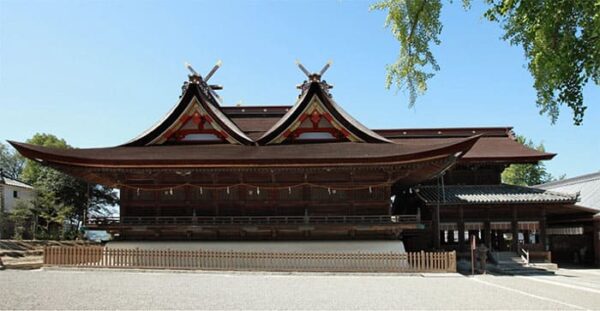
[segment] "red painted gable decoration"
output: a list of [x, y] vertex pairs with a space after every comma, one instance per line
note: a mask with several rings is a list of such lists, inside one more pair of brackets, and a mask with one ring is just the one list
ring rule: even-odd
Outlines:
[[309, 113], [305, 113], [300, 116], [298, 120], [301, 125], [294, 129], [287, 129], [283, 134], [287, 141], [349, 141], [348, 136], [351, 134], [343, 128], [336, 128], [333, 124], [333, 117], [327, 112], [320, 112], [316, 109]]
[[166, 142], [174, 142], [181, 143], [192, 142], [196, 143], [201, 142], [225, 142], [228, 136], [225, 131], [215, 129], [214, 120], [207, 114], [202, 114], [198, 111], [196, 111], [190, 115], [185, 115], [181, 117], [178, 123], [182, 125], [179, 128], [170, 130], [165, 133], [164, 136]]

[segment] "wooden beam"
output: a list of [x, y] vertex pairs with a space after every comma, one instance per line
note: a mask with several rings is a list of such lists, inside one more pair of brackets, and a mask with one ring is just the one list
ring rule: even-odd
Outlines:
[[458, 249], [461, 253], [465, 251], [465, 245], [464, 232], [465, 228], [464, 219], [464, 211], [462, 206], [458, 206], [458, 219], [457, 223], [458, 229]]
[[513, 206], [511, 212], [512, 212], [511, 223], [511, 230], [512, 236], [511, 247], [513, 251], [518, 252], [519, 252], [518, 237], [519, 228], [518, 225], [518, 219], [517, 208]]

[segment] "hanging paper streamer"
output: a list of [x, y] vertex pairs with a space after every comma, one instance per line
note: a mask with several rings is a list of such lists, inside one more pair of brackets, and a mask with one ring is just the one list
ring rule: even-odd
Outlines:
[[256, 191], [257, 195], [260, 195], [260, 189], [258, 186]]
[[373, 187], [369, 186], [369, 193], [372, 194], [372, 188]]
[[328, 187], [328, 194], [331, 195], [331, 188]]
[[138, 197], [140, 196], [140, 190], [138, 187], [136, 192]]
[[169, 193], [171, 195], [173, 195], [173, 188], [170, 188]]
[[200, 187], [200, 195], [203, 195], [203, 189], [204, 188]]
[[230, 189], [231, 188], [227, 187], [226, 191], [229, 196], [230, 193]]
[[288, 187], [288, 193], [291, 195], [292, 192], [291, 187]]

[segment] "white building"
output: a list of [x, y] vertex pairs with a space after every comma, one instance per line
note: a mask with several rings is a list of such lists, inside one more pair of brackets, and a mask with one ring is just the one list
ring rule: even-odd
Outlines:
[[[577, 194], [580, 200], [575, 204], [578, 206], [594, 209], [598, 211], [594, 218], [593, 225], [593, 232], [586, 244], [590, 250], [593, 243], [596, 265], [600, 267], [600, 172], [599, 172], [562, 180], [536, 186], [536, 187], [547, 190], [564, 193]], [[565, 228], [557, 230], [556, 235], [563, 235], [562, 245], [571, 246], [577, 245], [577, 241], [572, 238], [578, 234], [582, 236], [586, 230], [586, 222], [574, 223]], [[570, 240], [565, 239], [566, 236], [571, 236]], [[591, 227], [588, 223], [587, 228]]]
[[22, 182], [12, 179], [0, 174], [0, 211], [9, 212], [16, 206], [19, 201], [24, 201], [29, 203], [33, 200], [34, 196], [34, 188], [31, 186]]

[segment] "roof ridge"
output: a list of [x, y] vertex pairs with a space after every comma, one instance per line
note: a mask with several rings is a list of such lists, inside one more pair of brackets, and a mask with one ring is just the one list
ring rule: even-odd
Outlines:
[[553, 186], [566, 185], [571, 185], [589, 181], [600, 179], [600, 170], [599, 172], [591, 173], [573, 177], [571, 178], [560, 180], [550, 182], [542, 184], [536, 185], [533, 187], [542, 188]]
[[7, 180], [15, 183], [22, 184], [29, 187], [33, 187], [32, 185], [19, 179], [12, 178], [4, 174], [0, 174], [0, 184], [9, 184], [6, 182]]
[[[503, 183], [499, 184], [477, 185], [468, 184], [470, 185], [457, 185], [459, 184], [444, 185], [444, 188], [482, 188], [480, 189], [487, 188], [498, 188], [502, 187], [507, 188], [514, 188], [530, 190], [540, 191], [544, 193], [552, 194], [569, 198], [577, 199], [578, 195], [574, 194], [543, 189], [538, 188], [530, 186], [515, 185]], [[417, 188], [422, 188], [429, 189], [437, 187], [437, 185], [423, 185], [421, 186], [417, 186]]]
[[[437, 202], [444, 204], [494, 204], [541, 203], [576, 203], [579, 199], [577, 195], [574, 195], [525, 186], [512, 185], [506, 184], [495, 184], [493, 185], [453, 185], [445, 186], [444, 198], [442, 203], [439, 191], [435, 191], [435, 185], [418, 186], [417, 196], [427, 204], [433, 204]], [[478, 191], [479, 188], [484, 191]]]

